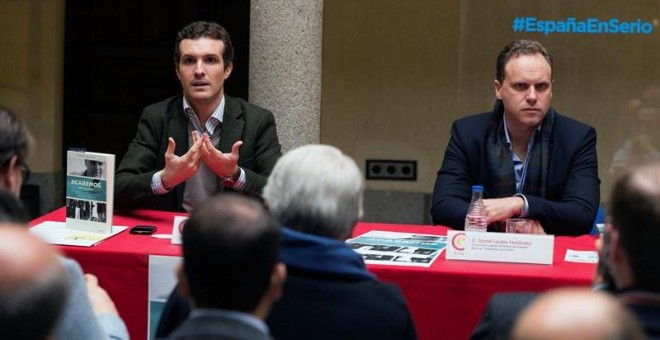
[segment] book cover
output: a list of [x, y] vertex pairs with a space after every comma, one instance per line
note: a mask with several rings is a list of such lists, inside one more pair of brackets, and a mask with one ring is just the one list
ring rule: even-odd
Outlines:
[[112, 232], [114, 188], [115, 155], [89, 152], [67, 151], [66, 201], [66, 228], [89, 232], [108, 234]]

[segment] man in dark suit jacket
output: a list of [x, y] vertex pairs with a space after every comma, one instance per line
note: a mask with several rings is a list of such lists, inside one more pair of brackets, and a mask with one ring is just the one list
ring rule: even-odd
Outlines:
[[541, 44], [535, 41], [521, 40], [508, 44], [498, 57], [495, 86], [497, 100], [493, 111], [463, 118], [454, 122], [449, 143], [435, 185], [431, 212], [434, 223], [462, 230], [471, 197], [471, 187], [478, 184], [484, 186], [484, 201], [488, 223], [494, 226], [512, 217], [521, 217], [535, 220], [533, 232], [562, 235], [577, 235], [590, 233], [600, 200], [596, 148], [596, 132], [592, 127], [558, 114], [550, 106], [552, 95], [552, 58]]
[[274, 164], [281, 155], [274, 118], [271, 112], [242, 100], [224, 95], [224, 81], [231, 75], [234, 51], [229, 35], [218, 23], [200, 21], [192, 23], [179, 31], [175, 44], [175, 60], [176, 72], [182, 86], [183, 94], [146, 107], [138, 124], [138, 131], [116, 172], [115, 187], [115, 208], [146, 208], [162, 210], [187, 211], [217, 192], [228, 189], [253, 195], [259, 195]]
[[[359, 220], [362, 210], [363, 179], [359, 169], [352, 159], [343, 154], [336, 148], [324, 145], [308, 145], [290, 151], [278, 161], [264, 190], [264, 200], [283, 226], [281, 230], [281, 260], [287, 267], [287, 277], [282, 298], [275, 303], [266, 321], [275, 339], [383, 339], [409, 340], [416, 339], [415, 327], [403, 297], [395, 286], [381, 283], [367, 270], [361, 256], [348, 247], [344, 241], [351, 236], [355, 223]], [[188, 312], [188, 303], [175, 291], [170, 297], [163, 311], [156, 336], [162, 336], [170, 332]]]
[[183, 263], [178, 272], [180, 293], [192, 301], [193, 309], [185, 321], [166, 338], [171, 339], [206, 339], [263, 340], [270, 339], [270, 332], [264, 321], [274, 301], [279, 298], [287, 269], [279, 262], [279, 224], [259, 201], [233, 194], [222, 194], [205, 201], [193, 212], [182, 232], [183, 250]]

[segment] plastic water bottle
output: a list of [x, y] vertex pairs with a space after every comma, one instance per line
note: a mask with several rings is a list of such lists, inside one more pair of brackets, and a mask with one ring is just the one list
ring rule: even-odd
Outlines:
[[472, 185], [472, 195], [471, 202], [469, 206], [465, 221], [464, 227], [465, 231], [480, 232], [487, 232], [487, 218], [484, 207], [483, 198], [483, 186], [479, 185]]

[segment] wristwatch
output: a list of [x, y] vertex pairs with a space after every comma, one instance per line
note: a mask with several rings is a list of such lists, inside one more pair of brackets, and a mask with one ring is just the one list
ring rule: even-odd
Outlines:
[[237, 170], [234, 175], [222, 178], [222, 184], [226, 187], [234, 187], [234, 186], [240, 177], [241, 173], [241, 168], [237, 166]]

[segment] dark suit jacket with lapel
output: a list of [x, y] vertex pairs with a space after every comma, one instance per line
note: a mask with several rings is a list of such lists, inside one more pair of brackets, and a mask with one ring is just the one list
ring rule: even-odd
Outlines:
[[185, 320], [172, 334], [164, 339], [188, 339], [186, 340], [201, 339], [246, 340], [268, 340], [272, 339], [269, 335], [265, 334], [251, 325], [232, 319], [219, 316], [201, 316]]
[[[546, 192], [546, 198], [526, 195], [529, 205], [527, 218], [539, 220], [548, 234], [565, 235], [575, 235], [588, 234], [592, 228], [600, 200], [600, 195], [596, 147], [596, 132], [592, 127], [556, 113], [549, 153]], [[450, 140], [445, 152], [443, 163], [438, 173], [434, 189], [431, 213], [434, 224], [439, 224], [462, 230], [471, 197], [471, 186], [477, 184], [484, 185], [484, 198], [496, 198], [489, 194], [489, 189], [492, 185], [488, 162], [487, 139], [487, 130], [490, 120], [501, 119], [502, 112], [492, 111], [456, 120], [452, 126]]]
[[[168, 144], [168, 137], [172, 137], [176, 143], [175, 154], [180, 156], [188, 152], [188, 120], [183, 110], [182, 96], [175, 96], [145, 108], [139, 121], [137, 134], [131, 143], [116, 172], [115, 181], [115, 208], [142, 208], [173, 211], [181, 211], [185, 182], [164, 195], [154, 195], [151, 188], [152, 175], [166, 166], [164, 157]], [[225, 153], [229, 153], [233, 144], [239, 140], [243, 141], [239, 154], [239, 166], [246, 172], [246, 186], [244, 190], [248, 194], [259, 195], [275, 163], [281, 155], [281, 149], [277, 136], [274, 117], [271, 112], [240, 99], [225, 96], [225, 108], [219, 145], [219, 150]], [[222, 180], [218, 177], [218, 189], [223, 190]]]

